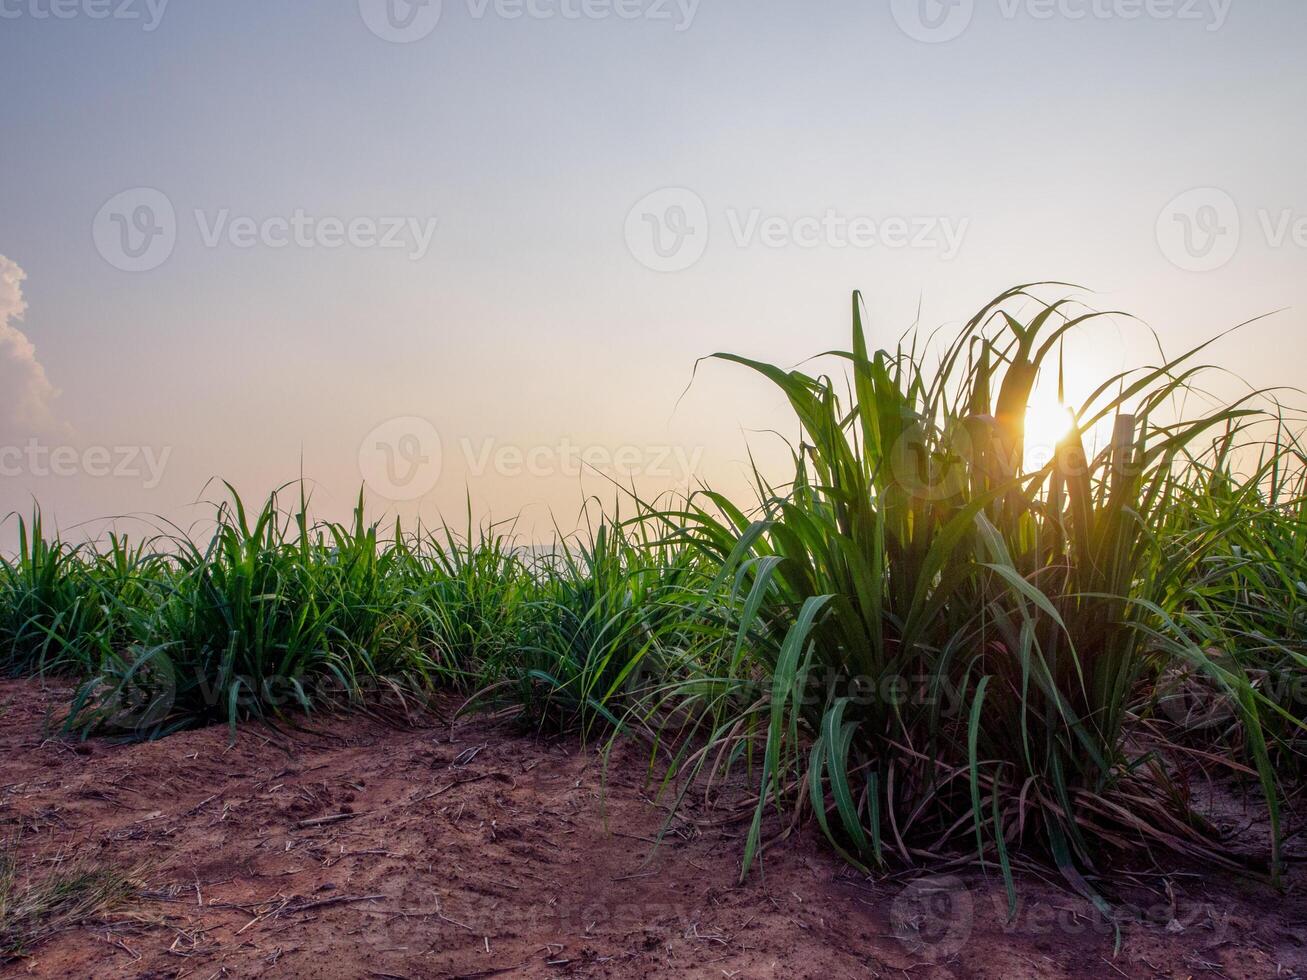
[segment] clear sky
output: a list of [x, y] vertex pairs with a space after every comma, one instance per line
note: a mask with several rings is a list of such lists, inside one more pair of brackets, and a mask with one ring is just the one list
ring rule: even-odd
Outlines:
[[[365, 479], [376, 512], [460, 518], [469, 493], [476, 513], [571, 525], [583, 493], [604, 483], [577, 475], [579, 456], [652, 492], [695, 474], [741, 493], [749, 440], [768, 466], [784, 459], [761, 429], [793, 426], [766, 386], [725, 365], [708, 365], [679, 404], [697, 356], [727, 349], [786, 364], [846, 342], [849, 291], [865, 290], [877, 343], [891, 344], [918, 312], [927, 326], [958, 322], [1005, 286], [1036, 279], [1071, 280], [1095, 292], [1094, 304], [1138, 313], [1173, 350], [1254, 315], [1288, 309], [1218, 347], [1216, 361], [1257, 385], [1307, 383], [1307, 69], [1307, 5], [1299, 0], [454, 0], [411, 6], [404, 0], [0, 0], [0, 297], [0, 515], [40, 499], [61, 525], [139, 510], [186, 522], [207, 479], [223, 476], [254, 498], [302, 471], [316, 482], [323, 512], [339, 517]], [[1074, 346], [1073, 377], [1085, 380], [1148, 352], [1146, 330], [1106, 325]]]

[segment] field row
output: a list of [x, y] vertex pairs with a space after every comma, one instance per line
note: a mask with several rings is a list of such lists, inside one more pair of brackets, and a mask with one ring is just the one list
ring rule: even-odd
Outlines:
[[1255, 398], [1193, 417], [1174, 410], [1197, 381], [1196, 351], [1102, 381], [1043, 466], [1025, 462], [1026, 409], [1038, 376], [1061, 370], [1061, 342], [1070, 330], [1093, 330], [1095, 317], [1065, 302], [1034, 303], [1041, 290], [1025, 286], [999, 295], [943, 350], [868, 351], [855, 295], [851, 344], [829, 377], [718, 354], [760, 375], [786, 396], [798, 422], [792, 477], [777, 486], [758, 476], [756, 502], [746, 507], [706, 489], [684, 499], [624, 500], [550, 548], [530, 548], [495, 527], [432, 531], [369, 523], [361, 496], [352, 524], [316, 522], [299, 485], [248, 511], [235, 491], [216, 506], [213, 534], [71, 544], [45, 532], [39, 513], [20, 521], [20, 550], [0, 564], [0, 670], [77, 676], [82, 681], [64, 722], [69, 732], [149, 739], [193, 726], [287, 713], [346, 701], [368, 706], [422, 698], [436, 689], [462, 691], [470, 709], [512, 709], [535, 725], [646, 740], [674, 804], [691, 787], [745, 771], [757, 789], [743, 855], [745, 872], [757, 855], [768, 810], [812, 819], [850, 864], [869, 869], [976, 851], [1009, 881], [1018, 854], [1056, 863], [1073, 887], [1098, 901], [1086, 873], [1138, 848], [1188, 853], [1231, 864], [1229, 842], [1189, 807], [1188, 783], [1200, 768], [1255, 777], [1274, 831], [1264, 870], [1277, 874], [1281, 799], [1301, 773], [1307, 686], [1307, 545], [1303, 457], [1284, 418], [1259, 411]]

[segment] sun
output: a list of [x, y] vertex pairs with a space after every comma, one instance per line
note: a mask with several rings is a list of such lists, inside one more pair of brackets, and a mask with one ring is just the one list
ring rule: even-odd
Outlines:
[[1071, 409], [1053, 397], [1036, 394], [1028, 404], [1025, 419], [1024, 454], [1024, 465], [1027, 472], [1038, 470], [1047, 464], [1054, 456], [1058, 442], [1072, 429], [1074, 416]]

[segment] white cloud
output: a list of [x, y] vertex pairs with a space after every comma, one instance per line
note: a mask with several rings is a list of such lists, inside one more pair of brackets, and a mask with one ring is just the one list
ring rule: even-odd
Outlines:
[[26, 276], [23, 270], [12, 260], [0, 254], [0, 437], [26, 438], [50, 433], [62, 429], [55, 416], [53, 404], [59, 393], [49, 380], [30, 340], [14, 323], [21, 320], [27, 308], [21, 285]]

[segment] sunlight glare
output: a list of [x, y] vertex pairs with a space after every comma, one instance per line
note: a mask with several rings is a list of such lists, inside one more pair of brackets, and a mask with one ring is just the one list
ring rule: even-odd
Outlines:
[[1074, 417], [1072, 410], [1054, 397], [1041, 397], [1037, 391], [1027, 406], [1025, 422], [1024, 465], [1027, 472], [1040, 469], [1053, 458], [1057, 444], [1072, 428]]

